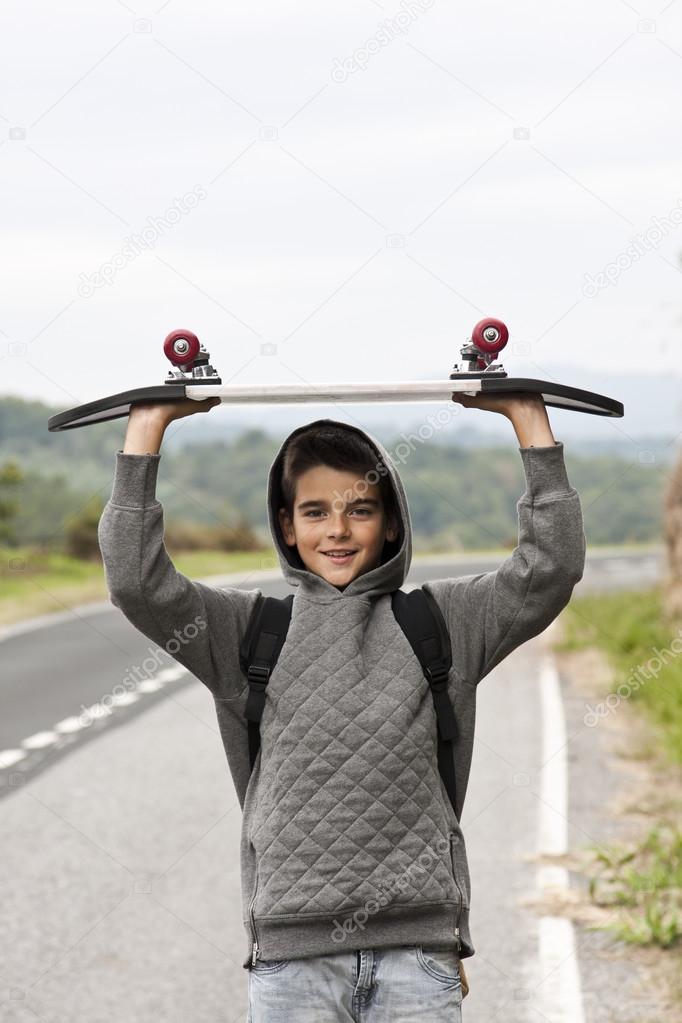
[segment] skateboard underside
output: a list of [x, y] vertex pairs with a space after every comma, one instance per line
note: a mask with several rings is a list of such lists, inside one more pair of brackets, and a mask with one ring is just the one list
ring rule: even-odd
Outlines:
[[523, 391], [541, 394], [546, 406], [608, 417], [622, 417], [624, 412], [622, 403], [601, 394], [543, 380], [528, 378], [474, 376], [473, 372], [470, 379], [447, 379], [410, 382], [403, 381], [300, 384], [281, 384], [258, 386], [238, 386], [215, 383], [171, 383], [129, 390], [69, 409], [48, 419], [48, 430], [54, 432], [81, 427], [128, 416], [132, 405], [141, 402], [157, 403], [187, 398], [199, 401], [209, 397], [219, 396], [223, 404], [238, 405], [256, 404], [435, 403], [451, 401], [454, 392], [472, 395]]

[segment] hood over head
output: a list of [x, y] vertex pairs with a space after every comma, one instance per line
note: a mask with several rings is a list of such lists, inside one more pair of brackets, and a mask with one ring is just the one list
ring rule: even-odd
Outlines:
[[[284, 577], [293, 586], [300, 587], [307, 597], [328, 601], [353, 596], [377, 596], [399, 589], [404, 582], [410, 568], [412, 552], [412, 532], [408, 503], [401, 479], [391, 457], [378, 440], [358, 427], [342, 422], [325, 418], [298, 427], [284, 440], [269, 470], [267, 496], [269, 525]], [[365, 440], [387, 468], [399, 518], [399, 533], [397, 541], [385, 545], [381, 563], [373, 569], [356, 577], [342, 590], [305, 567], [295, 546], [287, 546], [279, 522], [279, 508], [284, 506], [281, 482], [284, 457], [289, 444], [296, 436], [312, 427], [326, 425], [353, 432]], [[391, 557], [390, 550], [395, 550]]]

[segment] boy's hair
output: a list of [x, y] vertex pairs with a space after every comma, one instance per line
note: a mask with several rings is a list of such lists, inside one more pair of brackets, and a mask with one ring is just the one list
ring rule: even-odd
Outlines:
[[[382, 457], [361, 437], [355, 431], [333, 426], [313, 424], [293, 438], [285, 450], [280, 483], [283, 503], [289, 516], [292, 520], [297, 480], [306, 471], [320, 464], [339, 470], [351, 471], [364, 478], [369, 474], [368, 483], [378, 485], [385, 513], [389, 521], [393, 519], [402, 535], [402, 523], [388, 469]], [[383, 554], [391, 557], [400, 549], [401, 539], [393, 542], [387, 541], [386, 547], [396, 548]], [[361, 489], [356, 496], [362, 497], [365, 491]]]

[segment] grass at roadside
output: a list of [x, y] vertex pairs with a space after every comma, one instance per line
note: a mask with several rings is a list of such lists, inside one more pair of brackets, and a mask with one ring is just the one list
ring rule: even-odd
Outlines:
[[[599, 702], [592, 702], [588, 711], [596, 721], [628, 706], [644, 711], [658, 751], [670, 767], [682, 763], [682, 630], [664, 625], [661, 589], [654, 587], [646, 590], [621, 592], [574, 598], [565, 611], [563, 639], [556, 648], [569, 651], [597, 647], [605, 654], [613, 670], [612, 683]], [[591, 861], [587, 868], [590, 897], [596, 905], [617, 908], [616, 918], [607, 927], [621, 939], [630, 944], [668, 948], [682, 944], [682, 830], [679, 823], [679, 799], [637, 842], [590, 848]]]
[[653, 587], [642, 591], [627, 591], [574, 598], [565, 611], [565, 638], [559, 649], [571, 650], [593, 645], [600, 647], [608, 657], [614, 670], [614, 683], [610, 694], [605, 694], [601, 704], [591, 709], [601, 717], [613, 713], [625, 701], [631, 700], [642, 706], [660, 733], [660, 739], [672, 760], [682, 764], [682, 631], [665, 626], [663, 622], [660, 588]]
[[[0, 549], [0, 625], [9, 625], [33, 616], [62, 611], [79, 604], [108, 598], [103, 566], [99, 561], [85, 561], [57, 553], [42, 553], [26, 548]], [[248, 586], [248, 573], [255, 570], [275, 568], [279, 565], [272, 548], [261, 551], [251, 552], [192, 551], [173, 554], [173, 562], [179, 571], [191, 578], [243, 572]]]
[[601, 848], [592, 847], [592, 864], [589, 885], [590, 897], [596, 905], [620, 908], [616, 918], [606, 926], [622, 940], [634, 945], [657, 945], [663, 948], [668, 948], [678, 943], [682, 937], [682, 831], [671, 823], [658, 822], [638, 843]]

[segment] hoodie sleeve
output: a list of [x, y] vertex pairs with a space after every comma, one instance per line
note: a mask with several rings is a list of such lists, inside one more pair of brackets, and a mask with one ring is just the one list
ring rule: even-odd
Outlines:
[[244, 590], [237, 588], [214, 588], [189, 579], [175, 569], [164, 544], [163, 508], [155, 496], [160, 454], [135, 455], [117, 451], [112, 496], [103, 509], [98, 526], [98, 539], [111, 601], [141, 633], [163, 648], [207, 686], [215, 696], [227, 699], [241, 696], [248, 684], [239, 667], [239, 645], [260, 590]]
[[526, 490], [517, 503], [518, 521], [518, 545], [496, 571], [439, 580], [423, 584], [437, 601], [448, 623], [453, 647], [453, 669], [464, 680], [475, 685], [518, 646], [543, 631], [569, 602], [574, 586], [583, 577], [586, 543], [579, 493], [569, 484], [565, 465], [563, 441], [553, 446], [519, 448], [526, 477]]

